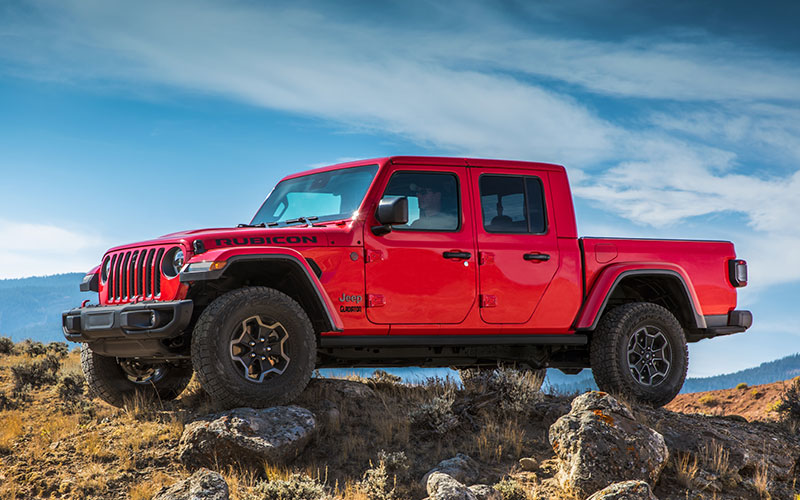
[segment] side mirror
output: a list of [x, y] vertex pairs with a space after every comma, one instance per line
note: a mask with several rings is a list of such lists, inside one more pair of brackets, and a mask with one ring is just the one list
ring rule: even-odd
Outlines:
[[383, 198], [379, 203], [376, 214], [376, 219], [383, 225], [372, 227], [373, 234], [380, 235], [386, 234], [392, 231], [391, 225], [407, 224], [409, 216], [408, 207], [408, 199], [404, 197]]

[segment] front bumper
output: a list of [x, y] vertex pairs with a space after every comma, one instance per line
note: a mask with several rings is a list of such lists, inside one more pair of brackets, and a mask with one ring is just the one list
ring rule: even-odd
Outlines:
[[149, 302], [111, 306], [91, 306], [73, 309], [62, 313], [62, 329], [67, 340], [75, 342], [94, 342], [102, 340], [123, 339], [165, 339], [175, 337], [185, 330], [192, 318], [193, 304], [191, 300], [163, 302]]

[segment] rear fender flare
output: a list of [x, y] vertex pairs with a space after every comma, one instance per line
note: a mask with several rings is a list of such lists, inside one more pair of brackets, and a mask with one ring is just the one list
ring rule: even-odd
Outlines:
[[659, 263], [626, 263], [610, 265], [603, 270], [590, 291], [578, 316], [575, 326], [576, 330], [590, 331], [596, 329], [600, 319], [606, 310], [610, 298], [616, 289], [624, 279], [633, 276], [667, 276], [677, 279], [682, 286], [684, 297], [691, 307], [696, 328], [701, 329], [707, 328], [706, 320], [699, 305], [700, 303], [692, 283], [684, 269], [678, 265]]
[[212, 271], [182, 272], [180, 276], [181, 283], [187, 283], [198, 281], [216, 280], [225, 277], [225, 273], [231, 268], [233, 264], [244, 262], [262, 262], [266, 263], [279, 261], [290, 264], [300, 272], [309, 287], [313, 292], [313, 298], [324, 314], [330, 331], [342, 332], [344, 328], [343, 322], [338, 314], [334, 305], [314, 271], [299, 251], [283, 247], [263, 247], [259, 248], [249, 247], [248, 248], [216, 249], [194, 256], [187, 264], [202, 262], [225, 262], [224, 267]]

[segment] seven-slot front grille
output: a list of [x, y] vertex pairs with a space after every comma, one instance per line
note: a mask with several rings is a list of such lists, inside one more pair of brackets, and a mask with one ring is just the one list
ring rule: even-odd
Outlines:
[[108, 302], [128, 302], [138, 299], [151, 299], [159, 297], [161, 293], [161, 282], [162, 276], [161, 267], [166, 248], [145, 248], [118, 252], [110, 255], [110, 271], [107, 278], [106, 286]]

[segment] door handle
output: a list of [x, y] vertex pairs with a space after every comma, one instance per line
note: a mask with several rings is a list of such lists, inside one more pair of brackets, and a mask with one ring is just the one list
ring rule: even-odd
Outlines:
[[527, 253], [523, 255], [524, 260], [529, 261], [547, 261], [551, 258], [549, 254], [539, 253]]
[[471, 252], [451, 251], [446, 251], [442, 254], [445, 259], [467, 259], [471, 258]]

